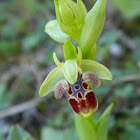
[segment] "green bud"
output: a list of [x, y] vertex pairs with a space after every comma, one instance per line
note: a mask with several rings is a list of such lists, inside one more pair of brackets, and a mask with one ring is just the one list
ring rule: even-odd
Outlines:
[[80, 41], [81, 31], [84, 21], [85, 17], [87, 13], [86, 9], [82, 1], [80, 0], [76, 3], [71, 0], [54, 0], [55, 6], [56, 16], [58, 23], [60, 27], [63, 32], [69, 35], [73, 38], [79, 41]]

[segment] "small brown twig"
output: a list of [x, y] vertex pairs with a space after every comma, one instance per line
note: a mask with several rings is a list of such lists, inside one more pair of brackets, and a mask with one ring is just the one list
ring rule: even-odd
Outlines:
[[0, 118], [2, 118], [15, 115], [16, 114], [20, 113], [32, 107], [36, 106], [41, 102], [42, 102], [47, 98], [43, 98], [39, 97], [38, 98], [34, 98], [31, 100], [17, 105], [10, 107], [6, 110], [2, 111], [0, 111]]
[[134, 74], [136, 75], [130, 75], [121, 77], [116, 79], [112, 81], [113, 85], [115, 83], [121, 82], [125, 82], [136, 81], [140, 80], [140, 75]]

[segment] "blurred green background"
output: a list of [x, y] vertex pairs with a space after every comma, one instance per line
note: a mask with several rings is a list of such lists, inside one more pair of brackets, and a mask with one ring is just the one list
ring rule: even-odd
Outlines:
[[[56, 52], [60, 60], [63, 61], [62, 43], [61, 45], [51, 39], [44, 31], [45, 25], [50, 20], [55, 19], [55, 13], [53, 0], [1, 0], [0, 3], [0, 140], [4, 140], [7, 136], [12, 125], [18, 124], [32, 135], [37, 140], [52, 140], [56, 139], [59, 140], [78, 140], [78, 138], [74, 128], [74, 114], [68, 102], [66, 94], [59, 101], [55, 99], [53, 94], [49, 94], [47, 97], [41, 98], [39, 97], [38, 92], [40, 86], [46, 76], [55, 66], [52, 57], [52, 52]], [[109, 68], [113, 75], [113, 80], [109, 82], [102, 84], [100, 88], [95, 88], [94, 90], [99, 102], [99, 108], [95, 115], [95, 121], [110, 103], [114, 102], [114, 108], [110, 119], [109, 136], [109, 140], [140, 140], [140, 7], [140, 0], [108, 0], [107, 4], [106, 21], [103, 32], [97, 43], [97, 61], [103, 64]], [[92, 7], [96, 0], [83, 0], [88, 10]]]

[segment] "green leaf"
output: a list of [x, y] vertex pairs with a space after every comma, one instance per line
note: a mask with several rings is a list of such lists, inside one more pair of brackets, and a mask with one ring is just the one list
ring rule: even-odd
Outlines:
[[74, 129], [70, 128], [64, 129], [63, 130], [59, 129], [60, 130], [49, 127], [44, 127], [41, 132], [41, 140], [77, 140], [77, 136], [76, 138]]
[[77, 57], [77, 53], [76, 49], [72, 44], [72, 43], [68, 41], [63, 45], [63, 49], [65, 61], [68, 60], [72, 60], [76, 58]]
[[4, 140], [4, 135], [1, 129], [0, 131], [0, 140]]
[[4, 83], [0, 83], [0, 110], [6, 109], [8, 106], [8, 102], [9, 96], [7, 95], [9, 95], [7, 91], [7, 85]]
[[58, 24], [57, 20], [53, 20], [49, 22], [48, 22], [45, 27], [45, 32], [48, 33], [49, 36], [56, 41], [61, 43], [65, 43], [67, 41], [73, 41], [73, 39], [68, 35], [61, 30]]
[[112, 80], [112, 76], [109, 70], [103, 65], [97, 62], [92, 60], [87, 60], [89, 59], [85, 60], [87, 59], [83, 60], [82, 60], [80, 65], [80, 69], [81, 68], [83, 73], [87, 71], [93, 72], [93, 73], [97, 75], [99, 79]]
[[77, 80], [78, 70], [78, 68], [76, 60], [68, 60], [62, 65], [62, 69], [65, 77], [70, 84], [74, 84]]
[[103, 28], [105, 21], [106, 2], [106, 0], [97, 0], [97, 1], [91, 10], [90, 10], [85, 18], [81, 34], [79, 46], [80, 46], [82, 51], [83, 57], [84, 58], [86, 58], [90, 49], [92, 48], [90, 47], [93, 47], [100, 35], [103, 29]]
[[139, 9], [140, 1], [138, 0], [128, 0], [130, 1], [126, 0], [116, 0], [118, 1], [114, 0], [110, 0], [111, 4], [113, 5], [121, 11], [125, 17], [132, 19], [133, 19], [140, 15], [140, 7]]
[[79, 140], [99, 140], [97, 138], [96, 131], [95, 131], [93, 123], [92, 123], [90, 119], [89, 121], [89, 118], [82, 117], [78, 115], [76, 115], [75, 118], [75, 124], [76, 130], [78, 134], [79, 138]]
[[62, 71], [61, 68], [57, 67], [58, 68], [53, 69], [48, 75], [41, 86], [40, 89], [39, 93], [41, 97], [43, 96], [47, 96], [46, 95], [54, 90], [56, 83], [62, 79], [64, 79], [64, 76]]
[[96, 129], [95, 127], [97, 135], [97, 140], [107, 140], [107, 136], [108, 128], [109, 124], [110, 116], [113, 106], [113, 104], [111, 104], [104, 112], [100, 118], [96, 125]]
[[34, 139], [26, 137], [24, 137], [23, 140], [34, 140]]
[[21, 128], [22, 127], [17, 126], [13, 126], [10, 131], [8, 135], [8, 136], [7, 140], [24, 140], [25, 137], [30, 138], [30, 140], [34, 140], [33, 139], [30, 134]]
[[140, 49], [137, 49], [137, 51], [133, 53], [132, 59], [137, 62], [139, 62], [140, 60]]
[[86, 58], [87, 59], [93, 60], [96, 61], [96, 42], [91, 49], [90, 49]]

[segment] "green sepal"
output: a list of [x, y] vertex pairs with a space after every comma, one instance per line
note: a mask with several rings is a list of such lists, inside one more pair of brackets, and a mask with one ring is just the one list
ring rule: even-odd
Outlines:
[[110, 119], [110, 115], [113, 107], [113, 103], [110, 105], [109, 106], [104, 112], [97, 123], [95, 128], [97, 135], [97, 140], [107, 140], [108, 128]]
[[77, 57], [77, 53], [76, 49], [71, 42], [67, 41], [63, 46], [64, 57], [65, 61], [68, 60], [72, 60], [76, 58]]
[[64, 79], [64, 76], [62, 71], [61, 68], [57, 67], [51, 71], [46, 78], [42, 84], [39, 91], [39, 95], [42, 97], [47, 95], [49, 93], [53, 91], [54, 91], [54, 90], [56, 83], [62, 79]]
[[71, 41], [72, 43], [73, 39], [72, 38], [61, 30], [59, 25], [57, 21], [58, 20], [53, 20], [51, 21], [50, 21], [46, 24], [45, 29], [45, 31], [51, 38], [60, 43], [65, 43], [67, 41]]
[[76, 115], [75, 118], [75, 125], [77, 133], [79, 137], [79, 140], [98, 140], [96, 134], [95, 128], [94, 128], [95, 126], [93, 124], [93, 115], [92, 115], [88, 118], [83, 117], [78, 115]]
[[106, 0], [97, 0], [95, 4], [91, 10], [90, 10], [85, 18], [83, 26], [81, 33], [80, 41], [79, 45], [81, 48], [83, 57], [86, 57], [88, 54], [88, 52], [95, 43], [99, 37], [103, 29], [103, 28], [105, 21], [106, 2]]
[[64, 76], [71, 85], [73, 85], [77, 80], [78, 70], [78, 66], [76, 60], [67, 60], [62, 66], [62, 71], [63, 69]]
[[99, 79], [112, 80], [112, 75], [110, 71], [103, 65], [95, 61], [86, 59], [84, 60], [82, 60], [80, 65], [80, 69], [81, 68], [83, 73], [88, 71], [91, 72], [92, 72], [97, 75]]

